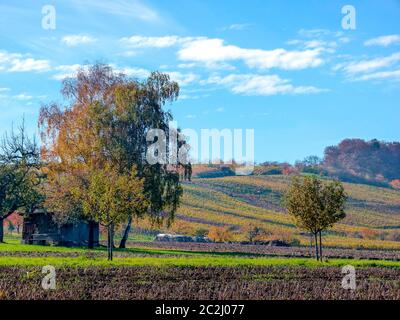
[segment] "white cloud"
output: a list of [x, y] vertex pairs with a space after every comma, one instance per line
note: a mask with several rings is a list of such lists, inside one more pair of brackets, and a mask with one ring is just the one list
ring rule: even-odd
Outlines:
[[305, 48], [309, 49], [322, 48], [329, 47], [333, 48], [337, 47], [337, 43], [334, 41], [326, 42], [328, 41], [316, 40], [308, 40], [310, 41], [305, 41], [304, 44]]
[[123, 52], [119, 54], [121, 56], [131, 58], [129, 57], [133, 57], [137, 55], [137, 52], [132, 50], [128, 50], [128, 51]]
[[237, 24], [232, 24], [226, 27], [223, 27], [222, 30], [230, 30], [241, 31], [249, 28], [252, 24], [246, 23], [235, 23]]
[[122, 73], [128, 76], [135, 77], [143, 79], [143, 78], [147, 78], [150, 74], [151, 72], [148, 70], [143, 68], [131, 67], [120, 68], [114, 67], [114, 71]]
[[48, 60], [37, 60], [32, 58], [29, 58], [25, 59], [13, 59], [11, 62], [11, 66], [9, 70], [7, 71], [14, 72], [21, 72], [38, 71], [36, 72], [48, 71], [50, 68], [50, 64]]
[[336, 41], [327, 41], [320, 39], [314, 39], [302, 40], [297, 39], [293, 40], [290, 40], [285, 43], [289, 45], [294, 45], [298, 48], [302, 50], [313, 50], [320, 53], [324, 52], [329, 53], [334, 53], [338, 45]]
[[64, 36], [61, 40], [61, 42], [70, 47], [77, 46], [81, 44], [87, 44], [92, 43], [97, 41], [97, 39], [89, 36], [83, 35], [67, 35], [69, 36]]
[[295, 86], [290, 83], [290, 80], [280, 78], [278, 75], [266, 75], [244, 74], [232, 74], [224, 77], [214, 76], [202, 83], [206, 84], [216, 84], [226, 86], [234, 93], [248, 95], [258, 95], [267, 96], [279, 94], [306, 94], [322, 92], [327, 90], [318, 88], [311, 86]]
[[178, 98], [180, 100], [197, 100], [206, 98], [210, 96], [209, 94], [205, 94], [197, 95], [182, 93], [184, 94], [180, 94]]
[[306, 38], [313, 38], [317, 37], [317, 38], [326, 36], [332, 34], [332, 33], [330, 30], [326, 29], [300, 29], [298, 33], [302, 36]]
[[390, 35], [382, 36], [375, 38], [370, 39], [364, 42], [364, 45], [367, 46], [371, 46], [375, 45], [380, 46], [384, 46], [384, 47], [388, 46], [392, 44], [400, 43], [400, 35], [399, 35], [393, 34], [395, 35]]
[[317, 49], [298, 51], [288, 51], [284, 49], [265, 50], [259, 49], [245, 49], [232, 45], [225, 45], [223, 39], [202, 39], [186, 42], [178, 52], [178, 59], [191, 62], [201, 62], [207, 65], [222, 63], [229, 61], [240, 60], [247, 64], [249, 67], [262, 69], [277, 68], [288, 70], [303, 69], [321, 65], [323, 61], [320, 57], [321, 50]]
[[0, 92], [7, 92], [11, 90], [8, 88], [0, 88]]
[[194, 119], [197, 117], [195, 116], [197, 115], [190, 114], [186, 115], [186, 118], [190, 119]]
[[192, 73], [182, 73], [177, 71], [173, 71], [171, 72], [165, 72], [170, 75], [171, 80], [178, 82], [179, 85], [181, 86], [185, 86], [197, 80], [198, 80], [198, 76], [196, 74]]
[[21, 94], [13, 96], [14, 98], [18, 100], [22, 100], [24, 101], [33, 99], [33, 96], [29, 95], [25, 93], [21, 93]]
[[393, 54], [389, 56], [363, 60], [337, 64], [334, 68], [334, 70], [342, 70], [349, 76], [359, 73], [366, 73], [374, 71], [378, 69], [388, 67], [399, 61], [400, 61], [400, 52]]
[[178, 64], [178, 68], [193, 68], [197, 66], [197, 64], [195, 63], [181, 63], [183, 64]]
[[50, 68], [50, 62], [47, 60], [34, 59], [18, 53], [10, 53], [6, 51], [0, 51], [0, 71], [17, 72], [27, 72], [32, 71], [39, 72], [48, 71]]
[[400, 80], [400, 69], [392, 71], [385, 71], [377, 72], [360, 76], [360, 77], [353, 79], [356, 81], [378, 80], [389, 79], [396, 80]]
[[140, 48], [165, 48], [170, 47], [192, 41], [199, 38], [187, 37], [181, 37], [173, 35], [173, 36], [152, 37], [148, 37], [136, 35], [122, 38], [120, 40], [122, 43], [131, 47]]
[[76, 77], [76, 75], [78, 71], [82, 66], [79, 64], [74, 64], [72, 65], [61, 65], [54, 68], [54, 70], [58, 71], [58, 73], [52, 76], [53, 79], [58, 80], [62, 80], [66, 78], [71, 78]]
[[[222, 39], [201, 37], [181, 37], [177, 36], [149, 37], [136, 35], [119, 39], [122, 43], [130, 47], [137, 48], [168, 48], [174, 46], [179, 46], [178, 55], [178, 59], [184, 62], [179, 65], [179, 67], [193, 67], [200, 63], [210, 68], [217, 69], [235, 69], [227, 62], [242, 61], [250, 67], [264, 69], [275, 68], [279, 68], [287, 70], [304, 69], [321, 65], [324, 62], [320, 56], [325, 49], [318, 46], [321, 42], [308, 42], [305, 50], [294, 50], [290, 51], [280, 48], [272, 50], [252, 49], [247, 49], [232, 45], [226, 45]], [[334, 46], [331, 42], [329, 45]]]
[[[53, 79], [58, 80], [62, 80], [66, 78], [72, 78], [76, 77], [78, 70], [86, 66], [78, 64], [74, 64], [72, 65], [59, 65], [53, 69], [59, 72], [52, 76]], [[131, 67], [125, 67], [121, 68], [114, 64], [111, 64], [111, 66], [116, 73], [122, 73], [129, 76], [140, 78], [145, 78], [150, 75], [150, 71], [143, 68]]]

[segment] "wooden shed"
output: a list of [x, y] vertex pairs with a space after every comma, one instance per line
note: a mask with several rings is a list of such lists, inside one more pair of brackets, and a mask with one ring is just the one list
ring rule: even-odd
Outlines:
[[45, 245], [47, 244], [69, 246], [88, 246], [91, 238], [94, 247], [99, 245], [99, 224], [82, 220], [72, 223], [61, 225], [55, 223], [52, 218], [52, 214], [41, 210], [37, 210], [25, 217], [24, 216], [22, 235], [22, 242], [25, 244], [36, 244]]

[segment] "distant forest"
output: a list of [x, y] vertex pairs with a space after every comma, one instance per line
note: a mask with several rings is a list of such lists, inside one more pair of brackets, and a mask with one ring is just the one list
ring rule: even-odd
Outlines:
[[[254, 171], [254, 175], [269, 175], [280, 174], [287, 175], [299, 173], [312, 173], [324, 176], [337, 178], [345, 182], [349, 182], [369, 184], [377, 186], [389, 187], [400, 189], [400, 142], [386, 142], [375, 140], [367, 141], [360, 139], [345, 139], [335, 146], [330, 146], [326, 148], [322, 159], [316, 156], [310, 156], [292, 165], [288, 163], [268, 162], [257, 164]], [[225, 165], [221, 163], [220, 165], [210, 165], [204, 166], [198, 165], [193, 168], [193, 175], [199, 177], [217, 177], [230, 175], [234, 175], [233, 167], [236, 165]]]
[[361, 139], [345, 139], [336, 146], [327, 147], [325, 150], [322, 165], [331, 175], [335, 175], [344, 180], [354, 180], [361, 179], [373, 182], [384, 182], [391, 183], [393, 187], [399, 187], [400, 171], [400, 142], [383, 142], [375, 139], [370, 141], [365, 141]]

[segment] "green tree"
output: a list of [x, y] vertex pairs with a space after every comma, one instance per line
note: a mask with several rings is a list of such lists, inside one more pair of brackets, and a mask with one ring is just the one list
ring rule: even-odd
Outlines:
[[136, 170], [134, 169], [127, 173], [123, 174], [110, 166], [106, 166], [102, 169], [95, 170], [89, 175], [87, 193], [81, 195], [84, 212], [93, 219], [100, 222], [108, 231], [107, 241], [108, 253], [108, 260], [113, 260], [114, 232], [114, 228], [129, 218], [140, 217], [146, 212], [149, 203], [143, 193], [143, 179], [138, 179]]
[[315, 242], [315, 251], [317, 260], [322, 260], [322, 232], [326, 230], [345, 217], [344, 207], [347, 197], [342, 184], [338, 181], [324, 182], [320, 179], [314, 176], [306, 176], [302, 177], [298, 176], [293, 179], [291, 184], [285, 195], [284, 204], [289, 214], [294, 217], [297, 226], [309, 232], [314, 236]]
[[39, 149], [35, 141], [27, 138], [25, 133], [24, 124], [19, 129], [18, 134], [12, 131], [10, 135], [5, 135], [2, 140], [0, 146], [0, 242], [4, 242], [4, 220], [17, 210], [22, 214], [32, 212], [42, 204], [44, 198], [39, 189], [43, 176], [40, 170], [40, 164]]

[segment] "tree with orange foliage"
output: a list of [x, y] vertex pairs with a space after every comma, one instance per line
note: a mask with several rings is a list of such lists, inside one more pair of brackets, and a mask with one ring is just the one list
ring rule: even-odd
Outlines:
[[23, 222], [23, 218], [19, 213], [15, 212], [14, 212], [5, 220], [9, 222], [10, 222], [14, 225], [17, 232], [19, 235]]
[[[138, 178], [144, 179], [143, 191], [149, 203], [147, 213], [154, 223], [161, 223], [166, 217], [168, 225], [172, 222], [182, 193], [178, 168], [159, 163], [151, 165], [147, 163], [145, 155], [150, 144], [146, 139], [146, 134], [149, 129], [161, 129], [168, 135], [168, 125], [172, 118], [171, 113], [162, 109], [164, 105], [177, 99], [179, 92], [178, 84], [170, 80], [168, 75], [157, 72], [152, 73], [148, 79], [141, 81], [129, 78], [122, 74], [116, 74], [109, 65], [96, 64], [78, 71], [77, 77], [64, 80], [61, 92], [70, 104], [64, 107], [54, 104], [43, 106], [40, 111], [39, 123], [43, 145], [42, 156], [46, 160], [49, 180], [48, 197], [48, 205], [60, 213], [58, 218], [62, 220], [85, 216], [81, 199], [73, 194], [71, 190], [80, 190], [74, 194], [83, 194], [87, 192], [91, 172], [110, 166], [121, 174], [125, 174], [135, 168]], [[133, 217], [129, 215], [123, 238], [119, 246], [123, 248], [127, 239]]]
[[215, 226], [213, 227], [211, 227], [208, 233], [208, 237], [213, 240], [219, 242], [224, 242], [231, 241], [233, 238], [233, 234], [229, 227]]
[[390, 183], [390, 184], [392, 187], [392, 188], [396, 189], [400, 189], [400, 179], [394, 179], [396, 180], [392, 180]]

